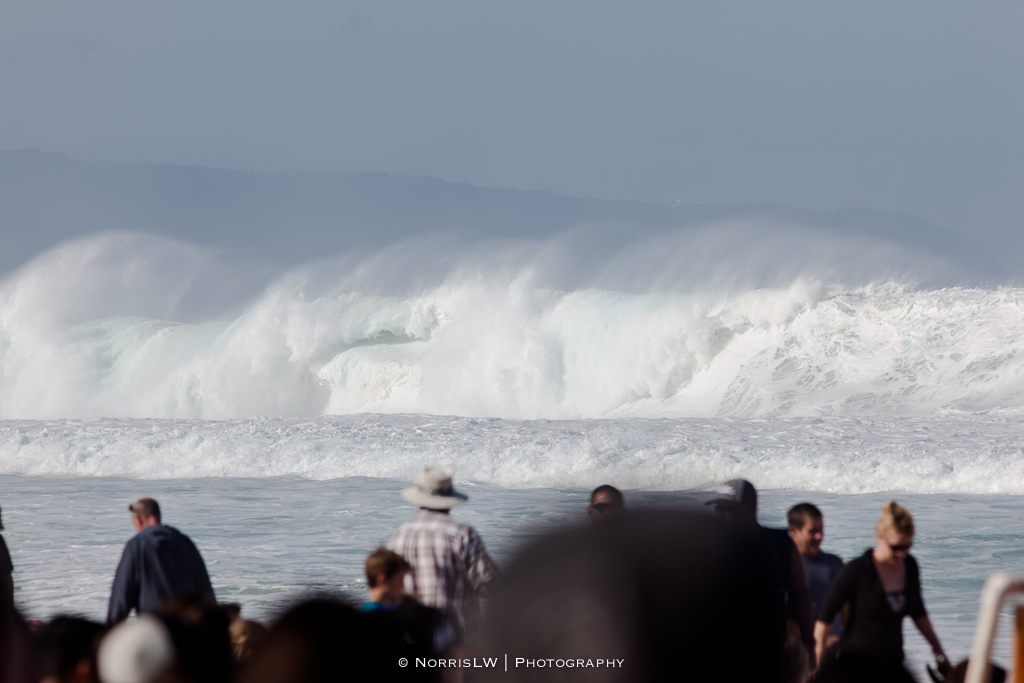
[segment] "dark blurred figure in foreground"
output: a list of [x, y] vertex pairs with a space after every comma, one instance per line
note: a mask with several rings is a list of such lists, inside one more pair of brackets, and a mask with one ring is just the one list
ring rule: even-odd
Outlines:
[[33, 650], [28, 626], [11, 602], [0, 599], [0, 683], [34, 683], [39, 679], [32, 653]]
[[257, 651], [266, 635], [267, 630], [260, 622], [238, 618], [231, 622], [229, 629], [232, 651], [236, 663], [242, 663], [248, 660]]
[[[814, 504], [804, 502], [793, 506], [787, 513], [789, 533], [799, 554], [813, 608], [813, 615], [817, 616], [830, 586], [843, 567], [843, 562], [838, 556], [822, 551], [821, 547], [824, 537], [824, 521], [822, 513]], [[841, 632], [841, 617], [837, 616], [831, 635], [837, 639]]]
[[[6, 601], [13, 605], [14, 597], [13, 568], [13, 564], [5, 541], [1, 533], [0, 536], [0, 601]], [[0, 510], [0, 532], [4, 528], [2, 522], [2, 510]]]
[[178, 599], [215, 601], [214, 594], [203, 558], [190, 539], [173, 527], [162, 525], [159, 503], [150, 498], [143, 498], [129, 506], [136, 534], [125, 546], [114, 580], [108, 610], [107, 623], [112, 624], [123, 621], [134, 608], [139, 614], [157, 612], [165, 601]]
[[480, 537], [472, 527], [451, 518], [449, 510], [467, 501], [468, 497], [454, 490], [452, 482], [453, 471], [446, 467], [431, 467], [421, 472], [418, 486], [403, 489], [402, 497], [421, 508], [416, 518], [400, 526], [388, 543], [388, 548], [402, 556], [412, 566], [405, 583], [408, 592], [422, 603], [443, 613], [453, 626], [459, 643], [475, 644], [479, 630], [479, 598], [485, 595], [490, 584], [497, 578], [498, 570], [488, 554]]
[[236, 663], [245, 662], [260, 645], [262, 639], [266, 632], [266, 628], [258, 621], [243, 619], [241, 614], [242, 608], [239, 603], [221, 603], [218, 607], [227, 614], [230, 622], [229, 631], [232, 650]]
[[[929, 676], [934, 683], [964, 683], [966, 676], [969, 660], [965, 659], [956, 665], [951, 667], [944, 675], [940, 672], [933, 669], [930, 665], [926, 666]], [[1005, 683], [1007, 671], [1001, 667], [990, 662], [991, 671], [989, 683]]]
[[706, 504], [714, 505], [717, 514], [732, 524], [762, 558], [774, 588], [777, 604], [789, 624], [789, 628], [807, 650], [812, 669], [815, 665], [814, 656], [814, 613], [799, 553], [786, 530], [763, 527], [757, 522], [757, 493], [755, 487], [747, 480], [735, 479], [727, 482], [718, 490], [715, 498]]
[[229, 631], [230, 617], [229, 611], [207, 601], [192, 601], [174, 600], [164, 604], [159, 614], [169, 633], [175, 649], [178, 655], [170, 673], [174, 683], [220, 683], [228, 681], [234, 673], [234, 661], [232, 644]]
[[241, 683], [334, 683], [340, 681], [351, 681], [355, 683], [379, 683], [383, 681], [404, 680], [416, 672], [413, 661], [403, 668], [398, 663], [401, 654], [387, 629], [353, 608], [334, 600], [318, 598], [306, 601], [289, 609], [271, 626], [261, 646], [243, 666], [237, 681]]
[[625, 516], [617, 523], [552, 533], [522, 550], [510, 563], [500, 586], [488, 604], [483, 657], [508, 657], [508, 668], [472, 669], [474, 675], [493, 681], [543, 681], [659, 682], [671, 680], [774, 683], [783, 679], [785, 626], [765, 558], [734, 525], [696, 511], [638, 511]]
[[916, 683], [916, 679], [899, 663], [867, 655], [854, 655], [840, 660], [831, 659], [824, 664], [815, 674], [814, 683]]
[[598, 487], [591, 493], [589, 505], [587, 509], [588, 517], [595, 523], [599, 523], [616, 518], [625, 512], [624, 496], [616, 487], [606, 484]]
[[34, 634], [35, 650], [41, 670], [40, 683], [98, 683], [99, 679], [96, 666], [97, 649], [106, 629], [103, 625], [83, 618], [68, 616], [57, 616], [41, 628]]
[[110, 630], [100, 643], [97, 658], [97, 669], [102, 683], [227, 683], [234, 676], [234, 664], [229, 629], [230, 616], [227, 610], [206, 602], [169, 601], [158, 614], [144, 613], [137, 619], [122, 622]]

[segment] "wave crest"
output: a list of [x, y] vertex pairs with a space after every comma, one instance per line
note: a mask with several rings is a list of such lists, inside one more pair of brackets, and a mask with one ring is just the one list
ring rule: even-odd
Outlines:
[[392, 251], [359, 260], [324, 263], [280, 276], [224, 319], [171, 320], [186, 300], [201, 301], [213, 282], [230, 281], [229, 267], [194, 248], [130, 235], [109, 235], [49, 252], [9, 279], [0, 291], [0, 418], [143, 417], [224, 419], [254, 416], [303, 417], [364, 412], [560, 419], [633, 416], [750, 417], [849, 415], [927, 415], [950, 411], [1020, 410], [1022, 406], [1020, 339], [1024, 338], [1024, 289], [920, 289], [892, 281], [853, 287], [826, 285], [811, 277], [797, 277], [786, 286], [616, 290], [593, 283], [572, 288], [553, 287], [555, 265], [517, 256], [498, 269], [493, 253], [486, 269], [468, 267], [465, 259], [401, 287], [369, 287], [376, 265], [401, 274], [403, 261]]

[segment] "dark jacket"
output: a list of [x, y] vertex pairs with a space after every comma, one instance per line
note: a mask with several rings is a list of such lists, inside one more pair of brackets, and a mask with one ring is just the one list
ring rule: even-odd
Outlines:
[[13, 572], [13, 564], [6, 544], [1, 534], [0, 537], [0, 575], [9, 574]]
[[108, 623], [116, 623], [126, 618], [134, 607], [139, 613], [154, 612], [168, 599], [215, 598], [204, 562], [197, 549], [190, 539], [172, 526], [156, 525], [144, 529], [127, 542], [115, 575], [108, 611]]

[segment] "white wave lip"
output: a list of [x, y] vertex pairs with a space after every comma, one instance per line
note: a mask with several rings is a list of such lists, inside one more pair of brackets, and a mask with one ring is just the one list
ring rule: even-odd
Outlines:
[[207, 477], [259, 477], [290, 476], [324, 480], [355, 476], [379, 477], [413, 481], [422, 466], [442, 463], [455, 467], [459, 480], [508, 487], [588, 488], [611, 481], [626, 489], [663, 490], [707, 490], [728, 479], [742, 475], [762, 488], [851, 493], [886, 491], [1024, 494], [1024, 417], [972, 414], [933, 418], [784, 418], [773, 420], [724, 418], [579, 420], [567, 421], [486, 419], [413, 415], [359, 415], [306, 419], [262, 419], [214, 421], [114, 419], [0, 422], [0, 475], [126, 476], [148, 479]]
[[917, 290], [892, 283], [844, 289], [800, 281], [788, 287], [711, 293], [675, 291], [628, 292], [591, 288], [568, 291], [542, 286], [536, 272], [526, 267], [496, 275], [453, 271], [431, 286], [399, 295], [372, 294], [347, 286], [313, 288], [301, 272], [280, 278], [228, 320], [174, 322], [175, 303], [188, 295], [178, 273], [199, 271], [208, 257], [188, 246], [109, 236], [56, 249], [8, 279], [0, 293], [0, 418], [36, 419], [99, 416], [224, 419], [254, 416], [303, 417], [370, 412], [561, 419], [634, 416], [749, 417], [852, 415], [934, 415], [950, 411], [1016, 411], [1024, 407], [1022, 288]]

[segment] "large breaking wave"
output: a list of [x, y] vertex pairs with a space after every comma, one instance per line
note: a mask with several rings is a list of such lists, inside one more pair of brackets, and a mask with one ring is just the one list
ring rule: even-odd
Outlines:
[[[685, 253], [654, 268], [650, 258], [664, 248], [637, 251], [634, 244], [601, 263], [601, 277], [574, 259], [551, 255], [572, 241], [538, 252], [507, 244], [468, 252], [421, 245], [318, 264], [252, 284], [252, 268], [234, 266], [194, 247], [133, 234], [111, 234], [58, 247], [8, 278], [0, 294], [0, 418], [137, 417], [223, 419], [255, 416], [304, 417], [365, 412], [560, 419], [639, 416], [661, 417], [928, 416], [954, 411], [1017, 411], [1024, 407], [1023, 288], [920, 288], [886, 278], [850, 286], [796, 269], [800, 256], [766, 255], [777, 272], [763, 281], [718, 280], [699, 254]], [[253, 293], [249, 299], [231, 294], [233, 288]]]

